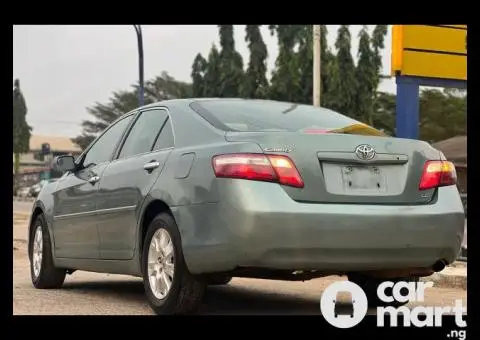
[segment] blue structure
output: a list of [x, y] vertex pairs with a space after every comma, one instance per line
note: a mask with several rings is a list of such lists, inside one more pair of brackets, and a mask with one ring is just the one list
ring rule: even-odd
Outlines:
[[467, 89], [467, 81], [461, 80], [444, 79], [409, 76], [396, 76], [397, 93], [396, 100], [396, 136], [402, 138], [418, 139], [419, 135], [419, 86], [439, 87], [463, 89]]

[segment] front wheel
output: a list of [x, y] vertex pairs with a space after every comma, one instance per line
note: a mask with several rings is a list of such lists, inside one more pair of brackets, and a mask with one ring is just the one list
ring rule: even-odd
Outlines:
[[53, 289], [61, 287], [66, 277], [66, 270], [55, 267], [53, 260], [52, 246], [45, 217], [41, 213], [35, 220], [34, 225], [29, 236], [29, 245], [28, 243], [30, 266], [31, 279], [35, 288], [42, 289]]
[[190, 273], [185, 263], [183, 255], [180, 235], [176, 223], [172, 216], [166, 213], [161, 213], [155, 217], [149, 226], [145, 238], [143, 247], [142, 266], [144, 283], [146, 295], [150, 306], [156, 314], [187, 314], [195, 312], [200, 305], [206, 286], [205, 280]]
[[[377, 292], [378, 286], [382, 283], [386, 281], [391, 281], [397, 283], [402, 281], [418, 283], [420, 277], [410, 276], [412, 277], [385, 279], [385, 280], [363, 275], [353, 273], [348, 275], [348, 279], [362, 288], [366, 295], [368, 300], [369, 307], [382, 307], [391, 306], [396, 308], [404, 305], [409, 302], [402, 302], [396, 301], [389, 303], [382, 301], [378, 296]], [[387, 295], [392, 295], [392, 290], [390, 287], [386, 292]]]

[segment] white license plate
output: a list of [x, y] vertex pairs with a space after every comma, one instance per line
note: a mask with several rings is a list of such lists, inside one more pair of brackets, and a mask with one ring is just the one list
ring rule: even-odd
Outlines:
[[381, 169], [375, 166], [341, 166], [343, 185], [345, 191], [370, 191], [383, 192], [387, 190], [386, 185], [386, 178], [384, 173], [382, 173]]

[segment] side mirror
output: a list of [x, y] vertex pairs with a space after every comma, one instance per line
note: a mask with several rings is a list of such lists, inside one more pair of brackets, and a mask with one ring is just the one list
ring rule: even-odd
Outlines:
[[55, 157], [54, 162], [54, 170], [61, 172], [64, 172], [71, 171], [75, 170], [76, 166], [74, 157], [69, 155], [63, 155], [61, 156]]

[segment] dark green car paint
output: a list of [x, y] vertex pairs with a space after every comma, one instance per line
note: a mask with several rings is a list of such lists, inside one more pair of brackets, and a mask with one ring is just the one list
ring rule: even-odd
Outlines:
[[[112, 145], [112, 161], [74, 174], [67, 173], [59, 180], [44, 187], [34, 205], [32, 221], [40, 211], [45, 215], [52, 241], [54, 260], [56, 267], [141, 276], [140, 262], [143, 220], [146, 212], [153, 207], [167, 206], [177, 222], [182, 239], [183, 251], [188, 268], [193, 274], [227, 271], [243, 266], [298, 270], [310, 269], [343, 271], [429, 266], [441, 259], [452, 262], [458, 253], [464, 231], [464, 212], [459, 194], [455, 186], [444, 187], [420, 193], [417, 189], [423, 162], [428, 159], [439, 159], [442, 155], [424, 142], [394, 138], [339, 135], [303, 135], [299, 133], [229, 133], [215, 129], [188, 107], [193, 100], [173, 100], [150, 105], [134, 111], [134, 116], [147, 109], [158, 108], [167, 110], [174, 130], [175, 147], [117, 160], [118, 145]], [[391, 165], [400, 167], [400, 172], [405, 179], [404, 192], [390, 196], [388, 189], [382, 196], [366, 196], [342, 195], [326, 185], [325, 169], [339, 161], [350, 157], [356, 146], [363, 143], [373, 145], [379, 153], [399, 155], [400, 159], [391, 161]], [[305, 188], [299, 189], [263, 182], [215, 178], [212, 167], [212, 156], [227, 153], [262, 153], [264, 148], [274, 148], [287, 145], [293, 150], [286, 154], [294, 160], [305, 182]], [[101, 179], [93, 185], [86, 181], [88, 171], [94, 171]], [[143, 164], [157, 160], [161, 165], [150, 172], [143, 170]], [[122, 144], [126, 132], [118, 144]]]

